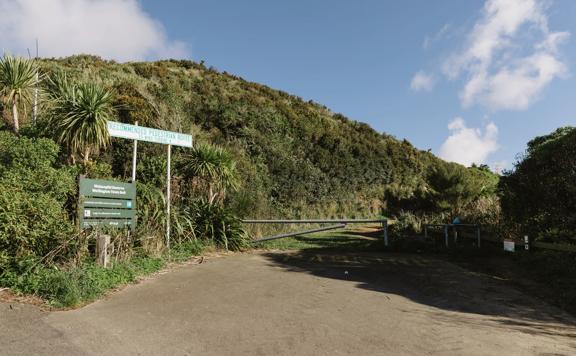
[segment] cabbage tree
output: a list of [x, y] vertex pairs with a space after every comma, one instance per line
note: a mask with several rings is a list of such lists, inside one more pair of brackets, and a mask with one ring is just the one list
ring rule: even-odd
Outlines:
[[22, 101], [30, 101], [33, 94], [33, 90], [41, 79], [38, 75], [38, 66], [34, 60], [21, 57], [15, 57], [6, 53], [0, 60], [0, 94], [10, 107], [12, 112], [13, 130], [18, 133], [20, 126], [20, 121], [18, 109]]
[[108, 146], [110, 142], [110, 138], [107, 128], [107, 122], [114, 114], [113, 97], [111, 91], [95, 83], [77, 82], [72, 81], [62, 74], [56, 74], [48, 86], [48, 93], [52, 100], [52, 107], [50, 117], [50, 127], [54, 132], [56, 140], [61, 144], [66, 147], [73, 161], [75, 160], [75, 155], [80, 154], [85, 163], [89, 161], [90, 154]]
[[188, 154], [183, 157], [181, 169], [185, 175], [194, 180], [196, 184], [204, 188], [207, 194], [207, 202], [211, 205], [219, 201], [223, 201], [227, 190], [237, 190], [239, 186], [239, 179], [236, 167], [236, 163], [230, 153], [220, 147], [207, 144], [201, 144], [192, 148]]

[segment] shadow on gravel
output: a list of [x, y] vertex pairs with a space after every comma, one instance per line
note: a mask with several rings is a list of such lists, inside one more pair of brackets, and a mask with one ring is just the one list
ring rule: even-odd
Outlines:
[[[348, 281], [356, 284], [358, 288], [405, 297], [417, 303], [434, 307], [439, 310], [423, 311], [416, 312], [432, 313], [436, 319], [452, 323], [480, 323], [493, 322], [508, 330], [515, 330], [537, 334], [563, 335], [576, 338], [576, 324], [573, 318], [558, 310], [523, 294], [503, 282], [489, 276], [469, 271], [429, 255], [384, 252], [380, 253], [368, 252], [371, 244], [380, 244], [360, 240], [354, 244], [349, 241], [345, 249], [309, 249], [285, 253], [264, 253], [272, 264], [291, 272], [306, 273], [321, 277]], [[465, 313], [457, 315], [445, 313], [451, 311]], [[488, 316], [490, 318], [477, 318], [473, 314]]]

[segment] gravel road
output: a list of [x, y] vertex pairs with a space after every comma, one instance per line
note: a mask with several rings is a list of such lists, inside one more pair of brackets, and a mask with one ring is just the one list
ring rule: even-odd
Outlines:
[[527, 296], [512, 288], [504, 281], [470, 272], [447, 262], [421, 255], [316, 252], [265, 252], [206, 259], [203, 264], [178, 267], [115, 293], [97, 302], [73, 311], [45, 312], [31, 305], [0, 303], [0, 355], [70, 355], [332, 355], [576, 355], [576, 319], [538, 300]]

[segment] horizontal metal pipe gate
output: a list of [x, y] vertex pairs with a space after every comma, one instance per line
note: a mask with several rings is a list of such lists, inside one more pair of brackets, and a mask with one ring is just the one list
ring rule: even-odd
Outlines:
[[303, 231], [281, 234], [269, 237], [263, 238], [254, 241], [252, 242], [256, 243], [273, 240], [288, 237], [306, 234], [312, 233], [332, 230], [346, 227], [346, 224], [338, 224], [340, 225], [335, 225], [321, 228], [313, 229]]
[[299, 224], [322, 223], [376, 223], [384, 223], [388, 221], [385, 219], [315, 219], [293, 220], [280, 219], [274, 220], [265, 219], [263, 220], [242, 220], [243, 223], [264, 224], [282, 223], [289, 224], [287, 223]]
[[303, 219], [299, 220], [279, 219], [265, 219], [263, 220], [247, 219], [242, 221], [243, 223], [250, 224], [303, 224], [326, 223], [335, 223], [340, 225], [331, 226], [315, 229], [277, 235], [263, 238], [253, 241], [253, 243], [257, 243], [272, 240], [288, 237], [312, 233], [316, 232], [332, 230], [346, 227], [347, 224], [372, 223], [381, 223], [383, 228], [383, 237], [385, 246], [389, 245], [388, 236], [388, 223], [387, 219]]

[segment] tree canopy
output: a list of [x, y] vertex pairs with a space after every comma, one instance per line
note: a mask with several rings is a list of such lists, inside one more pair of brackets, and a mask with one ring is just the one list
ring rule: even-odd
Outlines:
[[509, 222], [520, 226], [520, 233], [534, 236], [541, 239], [557, 241], [573, 241], [576, 228], [576, 162], [576, 129], [572, 127], [563, 127], [548, 135], [537, 137], [530, 141], [525, 155], [515, 166], [514, 170], [505, 174], [500, 183], [500, 193], [502, 197], [502, 206], [505, 217]]

